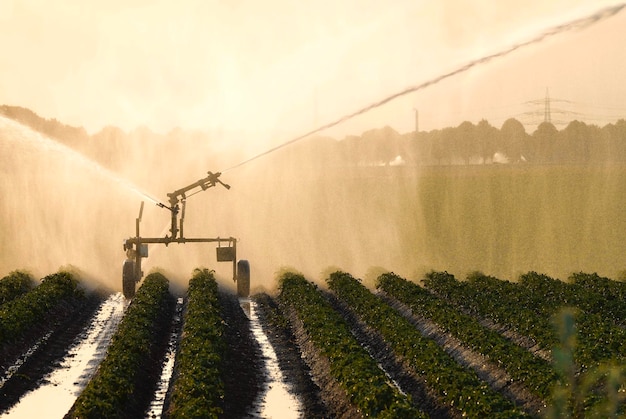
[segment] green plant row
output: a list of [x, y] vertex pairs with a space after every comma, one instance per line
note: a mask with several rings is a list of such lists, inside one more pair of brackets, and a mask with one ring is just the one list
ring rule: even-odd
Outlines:
[[334, 310], [318, 289], [299, 274], [285, 273], [279, 280], [280, 294], [279, 299], [282, 305], [295, 310], [314, 345], [330, 363], [330, 373], [345, 390], [352, 404], [366, 417], [411, 418], [427, 417], [424, 413], [412, 407], [409, 398], [401, 394], [396, 387], [391, 384], [376, 362], [358, 342], [351, 333], [348, 325], [338, 312]]
[[605, 319], [609, 319], [622, 327], [626, 326], [626, 282], [615, 281], [605, 277], [601, 277], [596, 273], [590, 274], [581, 272], [572, 274], [569, 279], [572, 287], [576, 289], [576, 295], [585, 298], [581, 301], [577, 301], [577, 305], [586, 311], [602, 315]]
[[599, 276], [597, 273], [590, 274], [581, 272], [572, 274], [569, 279], [572, 286], [577, 288], [577, 295], [586, 297], [584, 302], [580, 302], [581, 306], [584, 310], [600, 314], [621, 326], [626, 326], [626, 282], [617, 281], [604, 277]]
[[459, 281], [453, 275], [446, 272], [429, 272], [423, 282], [425, 287], [433, 291], [445, 300], [468, 311], [473, 315], [489, 319], [516, 332], [533, 339], [544, 349], [549, 350], [559, 343], [550, 318], [540, 311], [540, 302], [536, 299], [529, 299], [529, 294], [516, 284], [478, 273], [470, 274], [466, 281]]
[[205, 269], [201, 270], [197, 269], [189, 283], [187, 308], [184, 317], [184, 323], [181, 342], [176, 357], [176, 377], [172, 385], [172, 394], [168, 415], [172, 418], [217, 418], [223, 413], [222, 404], [224, 396], [224, 385], [221, 378], [222, 359], [225, 348], [223, 337], [224, 328], [220, 313], [220, 308], [218, 298], [218, 286], [212, 272]]
[[[623, 362], [626, 352], [626, 329], [616, 323], [618, 319], [612, 315], [611, 309], [616, 310], [625, 305], [623, 301], [606, 301], [589, 290], [591, 281], [599, 280], [598, 275], [575, 274], [570, 278], [572, 282], [568, 283], [533, 272], [521, 276], [518, 286], [522, 289], [528, 300], [533, 300], [541, 314], [552, 319], [565, 307], [576, 307], [575, 319], [577, 327], [577, 336], [578, 342], [575, 352], [575, 359], [584, 369], [610, 359], [617, 360]], [[588, 287], [580, 287], [581, 282]], [[608, 312], [603, 311], [606, 305]]]
[[362, 284], [347, 273], [337, 272], [330, 275], [327, 281], [330, 288], [338, 297], [355, 311], [363, 321], [378, 332], [397, 355], [401, 356], [417, 374], [423, 376], [426, 383], [436, 393], [441, 400], [464, 416], [478, 418], [493, 417], [526, 417], [527, 415], [516, 407], [512, 402], [493, 390], [484, 382], [479, 379], [475, 372], [463, 367], [433, 341], [425, 337], [405, 318], [390, 306], [373, 294]]
[[0, 347], [8, 343], [12, 343], [18, 338], [22, 336], [35, 325], [43, 321], [52, 309], [61, 307], [63, 302], [75, 297], [80, 299], [83, 295], [82, 290], [78, 288], [78, 282], [69, 272], [59, 272], [45, 277], [37, 287], [19, 297], [0, 305]]
[[[587, 298], [573, 296], [575, 289], [562, 282], [534, 272], [521, 275], [518, 284], [477, 273], [471, 274], [466, 281], [459, 281], [446, 272], [431, 272], [426, 277], [423, 284], [445, 299], [479, 316], [484, 317], [532, 338], [544, 349], [550, 350], [559, 344], [554, 325], [554, 318], [560, 310]], [[626, 330], [598, 314], [579, 309], [576, 318], [579, 343], [576, 347], [575, 358], [583, 370], [613, 357], [622, 358], [626, 352]], [[579, 288], [579, 292], [585, 293], [584, 288]]]
[[72, 418], [113, 418], [128, 417], [137, 407], [137, 391], [142, 384], [142, 370], [149, 361], [158, 338], [159, 322], [168, 315], [167, 311], [172, 307], [168, 281], [161, 273], [152, 273], [147, 276], [126, 311], [112, 339], [106, 354], [95, 375], [77, 399], [73, 407]]
[[502, 367], [513, 380], [521, 382], [529, 390], [543, 400], [548, 400], [552, 386], [558, 377], [550, 363], [534, 356], [527, 350], [515, 344], [498, 333], [481, 325], [475, 318], [464, 314], [451, 306], [445, 301], [416, 284], [408, 281], [392, 273], [387, 273], [379, 277], [376, 287], [409, 307], [412, 311], [429, 319], [460, 340], [468, 347], [486, 356], [494, 363]]
[[35, 282], [33, 278], [27, 273], [20, 271], [13, 271], [6, 276], [0, 279], [0, 305], [10, 301], [26, 293], [34, 288]]

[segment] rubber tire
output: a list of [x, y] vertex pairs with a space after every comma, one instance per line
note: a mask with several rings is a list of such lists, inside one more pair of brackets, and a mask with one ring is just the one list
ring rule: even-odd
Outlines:
[[237, 264], [237, 291], [238, 297], [243, 298], [249, 297], [250, 291], [250, 266], [248, 260], [239, 260]]
[[135, 281], [135, 262], [131, 260], [125, 260], [123, 267], [123, 281], [122, 288], [123, 294], [126, 299], [132, 299], [135, 295], [136, 290]]

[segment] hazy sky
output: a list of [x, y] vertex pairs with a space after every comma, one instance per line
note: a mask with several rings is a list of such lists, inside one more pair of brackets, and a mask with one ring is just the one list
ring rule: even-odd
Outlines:
[[[26, 106], [45, 117], [84, 126], [92, 133], [109, 124], [129, 130], [142, 124], [163, 133], [177, 126], [207, 130], [263, 132], [279, 136], [303, 133], [410, 85], [414, 86], [480, 57], [533, 37], [546, 29], [621, 2], [606, 0], [395, 0], [391, 1], [193, 0], [172, 1], [144, 0], [0, 0], [0, 104]], [[626, 10], [585, 30], [567, 33], [486, 64], [397, 101], [328, 133], [339, 136], [389, 124], [401, 132], [413, 130], [413, 107], [420, 110], [420, 129], [428, 130], [484, 117], [498, 127], [509, 116], [531, 117], [522, 113], [542, 110], [542, 106], [523, 103], [544, 97], [548, 87], [552, 97], [573, 102], [553, 102], [554, 119], [579, 115], [607, 118], [626, 114], [626, 53]], [[557, 115], [559, 109], [570, 113]]]

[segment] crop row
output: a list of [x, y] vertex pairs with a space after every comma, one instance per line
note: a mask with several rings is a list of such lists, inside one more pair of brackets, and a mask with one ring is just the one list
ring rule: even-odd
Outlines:
[[476, 417], [526, 417], [525, 413], [516, 408], [512, 402], [493, 390], [484, 382], [480, 380], [474, 371], [465, 368], [460, 365], [433, 341], [421, 335], [417, 329], [405, 318], [347, 273], [337, 272], [330, 275], [327, 281], [332, 291], [344, 302], [370, 327], [377, 331], [398, 356], [404, 359], [409, 366], [417, 375], [422, 376], [429, 388], [436, 392], [440, 401], [463, 416]]
[[415, 313], [430, 319], [456, 338], [460, 340], [468, 347], [488, 357], [491, 361], [505, 369], [511, 378], [522, 383], [528, 389], [543, 400], [547, 400], [557, 375], [550, 363], [540, 358], [534, 356], [527, 350], [517, 345], [497, 332], [485, 327], [475, 318], [465, 314], [450, 306], [447, 302], [414, 283], [408, 281], [392, 273], [380, 275], [376, 287], [408, 306]]
[[[607, 399], [611, 399], [611, 385], [602, 384], [601, 376], [606, 374], [599, 371], [612, 371], [613, 376], [622, 374], [621, 367], [615, 369], [609, 365], [623, 365], [626, 346], [626, 330], [594, 313], [589, 313], [579, 308], [573, 310], [564, 304], [584, 300], [588, 297], [574, 297], [570, 286], [543, 275], [531, 272], [520, 277], [520, 283], [513, 283], [477, 273], [469, 276], [467, 281], [459, 281], [447, 273], [430, 272], [424, 281], [426, 287], [434, 291], [457, 307], [483, 318], [488, 318], [501, 325], [533, 338], [541, 346], [552, 351], [555, 368], [559, 376], [552, 400], [558, 399], [563, 389], [583, 388], [582, 382], [595, 383], [592, 390], [580, 392], [576, 397], [577, 403], [585, 412], [600, 408]], [[586, 287], [578, 286], [579, 293], [587, 293]], [[623, 388], [618, 383], [619, 393], [623, 393]]]
[[[604, 309], [605, 302], [597, 295], [587, 289], [578, 287], [576, 282], [577, 278], [583, 279], [586, 274], [577, 274], [573, 276], [574, 282], [566, 283], [546, 276], [532, 273], [520, 277], [519, 286], [535, 299], [539, 299], [542, 311], [546, 316], [553, 317], [564, 307], [576, 307], [576, 318], [578, 341], [575, 352], [576, 359], [584, 368], [611, 359], [623, 359], [626, 353], [626, 329], [616, 324], [618, 318], [612, 317], [610, 313], [605, 314]], [[623, 309], [626, 305], [623, 301], [613, 301], [614, 305], [605, 304], [615, 310]], [[593, 275], [586, 282], [592, 281]], [[602, 341], [602, 345], [597, 344]]]
[[187, 308], [184, 317], [184, 325], [179, 349], [176, 356], [176, 376], [172, 386], [172, 393], [170, 407], [167, 413], [171, 418], [213, 418], [218, 417], [224, 412], [221, 406], [224, 396], [224, 385], [221, 378], [222, 359], [225, 348], [223, 337], [224, 328], [220, 313], [218, 297], [218, 287], [212, 272], [205, 269], [201, 270], [197, 269], [189, 283]]
[[453, 275], [446, 272], [429, 272], [423, 281], [424, 286], [455, 306], [468, 311], [472, 315], [488, 319], [500, 325], [504, 326], [532, 339], [545, 349], [550, 349], [559, 343], [554, 331], [550, 318], [538, 312], [537, 301], [528, 301], [527, 296], [520, 287], [508, 281], [502, 281], [496, 278], [476, 273], [468, 276], [467, 281], [459, 281]]
[[[424, 281], [425, 286], [460, 307], [532, 338], [545, 349], [552, 349], [560, 343], [554, 327], [555, 316], [565, 307], [585, 301], [590, 304], [589, 298], [581, 296], [575, 297], [571, 286], [560, 281], [532, 272], [520, 276], [520, 283], [514, 283], [476, 273], [469, 276], [467, 281], [458, 281], [451, 274], [431, 272]], [[579, 341], [575, 349], [575, 359], [584, 369], [612, 358], [621, 358], [626, 352], [626, 330], [600, 315], [600, 308], [587, 312], [580, 303], [576, 318]], [[580, 293], [585, 293], [585, 289], [580, 289]]]
[[32, 327], [42, 322], [55, 310], [64, 310], [63, 303], [74, 298], [82, 298], [84, 294], [78, 287], [78, 282], [69, 272], [59, 272], [45, 277], [38, 286], [26, 293], [5, 303], [0, 306], [0, 347], [19, 338], [29, 331]]
[[330, 374], [345, 391], [352, 405], [356, 407], [364, 417], [380, 417], [411, 418], [424, 417], [424, 413], [412, 407], [409, 398], [400, 393], [396, 387], [392, 384], [377, 364], [351, 333], [349, 326], [339, 313], [335, 311], [316, 286], [304, 279], [301, 275], [286, 272], [280, 279], [280, 301], [282, 306], [294, 311], [306, 330], [309, 338], [323, 357], [327, 359], [330, 365]]
[[0, 279], [0, 305], [12, 300], [24, 294], [32, 289], [35, 285], [34, 279], [27, 273], [20, 271], [13, 271], [6, 276]]
[[575, 307], [585, 312], [586, 316], [600, 315], [603, 322], [609, 326], [622, 324], [626, 307], [623, 299], [624, 295], [623, 284], [600, 277], [596, 274], [576, 273], [569, 277], [569, 282], [560, 281], [543, 274], [533, 272], [520, 276], [519, 282], [515, 284], [527, 292], [522, 292], [525, 299], [531, 301], [533, 305], [537, 306], [539, 312], [550, 315], [562, 306]]
[[168, 281], [162, 274], [153, 273], [147, 276], [125, 313], [111, 341], [105, 357], [94, 376], [74, 403], [71, 413], [73, 418], [107, 418], [136, 416], [142, 414], [145, 400], [138, 396], [138, 388], [145, 388], [148, 380], [145, 372], [156, 348], [158, 338], [169, 317], [173, 306]]
[[618, 325], [625, 326], [626, 320], [626, 282], [615, 281], [597, 274], [589, 274], [580, 272], [574, 274], [569, 278], [572, 284], [576, 289], [576, 295], [588, 297], [585, 302], [579, 302], [581, 308], [587, 311], [603, 315], [603, 317], [610, 319]]

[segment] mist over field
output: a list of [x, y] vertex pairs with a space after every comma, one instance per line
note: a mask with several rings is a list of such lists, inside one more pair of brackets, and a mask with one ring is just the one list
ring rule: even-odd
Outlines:
[[[418, 164], [410, 149], [425, 157], [424, 147], [434, 148], [425, 137], [405, 136], [383, 129], [357, 138], [308, 140], [222, 174], [221, 180], [232, 187], [229, 191], [219, 185], [188, 197], [184, 228], [185, 237], [237, 237], [238, 258], [251, 261], [252, 287], [274, 288], [274, 274], [283, 267], [292, 267], [317, 280], [330, 268], [339, 268], [366, 279], [386, 269], [418, 280], [427, 270], [445, 270], [461, 277], [474, 270], [514, 281], [519, 274], [533, 270], [563, 279], [575, 271], [596, 272], [616, 279], [625, 268], [622, 256], [626, 250], [622, 234], [626, 227], [624, 185], [626, 166], [618, 161], [602, 164], [569, 162], [451, 164], [455, 159], [439, 164]], [[169, 233], [170, 211], [158, 207], [151, 199], [167, 203], [166, 194], [241, 160], [241, 156], [221, 152], [207, 135], [179, 130], [165, 137], [146, 130], [83, 138], [82, 149], [92, 160], [58, 141], [4, 117], [0, 129], [2, 153], [2, 200], [2, 247], [0, 269], [2, 275], [16, 269], [28, 269], [39, 277], [71, 264], [99, 282], [119, 290], [121, 283], [121, 266], [125, 257], [121, 243], [133, 235], [141, 201], [146, 202], [141, 225], [141, 237], [163, 237]], [[215, 268], [225, 284], [232, 284], [232, 264], [215, 262], [214, 244], [150, 245], [149, 256], [144, 262], [144, 273], [159, 267], [183, 286], [196, 266]], [[376, 160], [383, 144], [390, 144], [394, 138], [402, 158]]]

